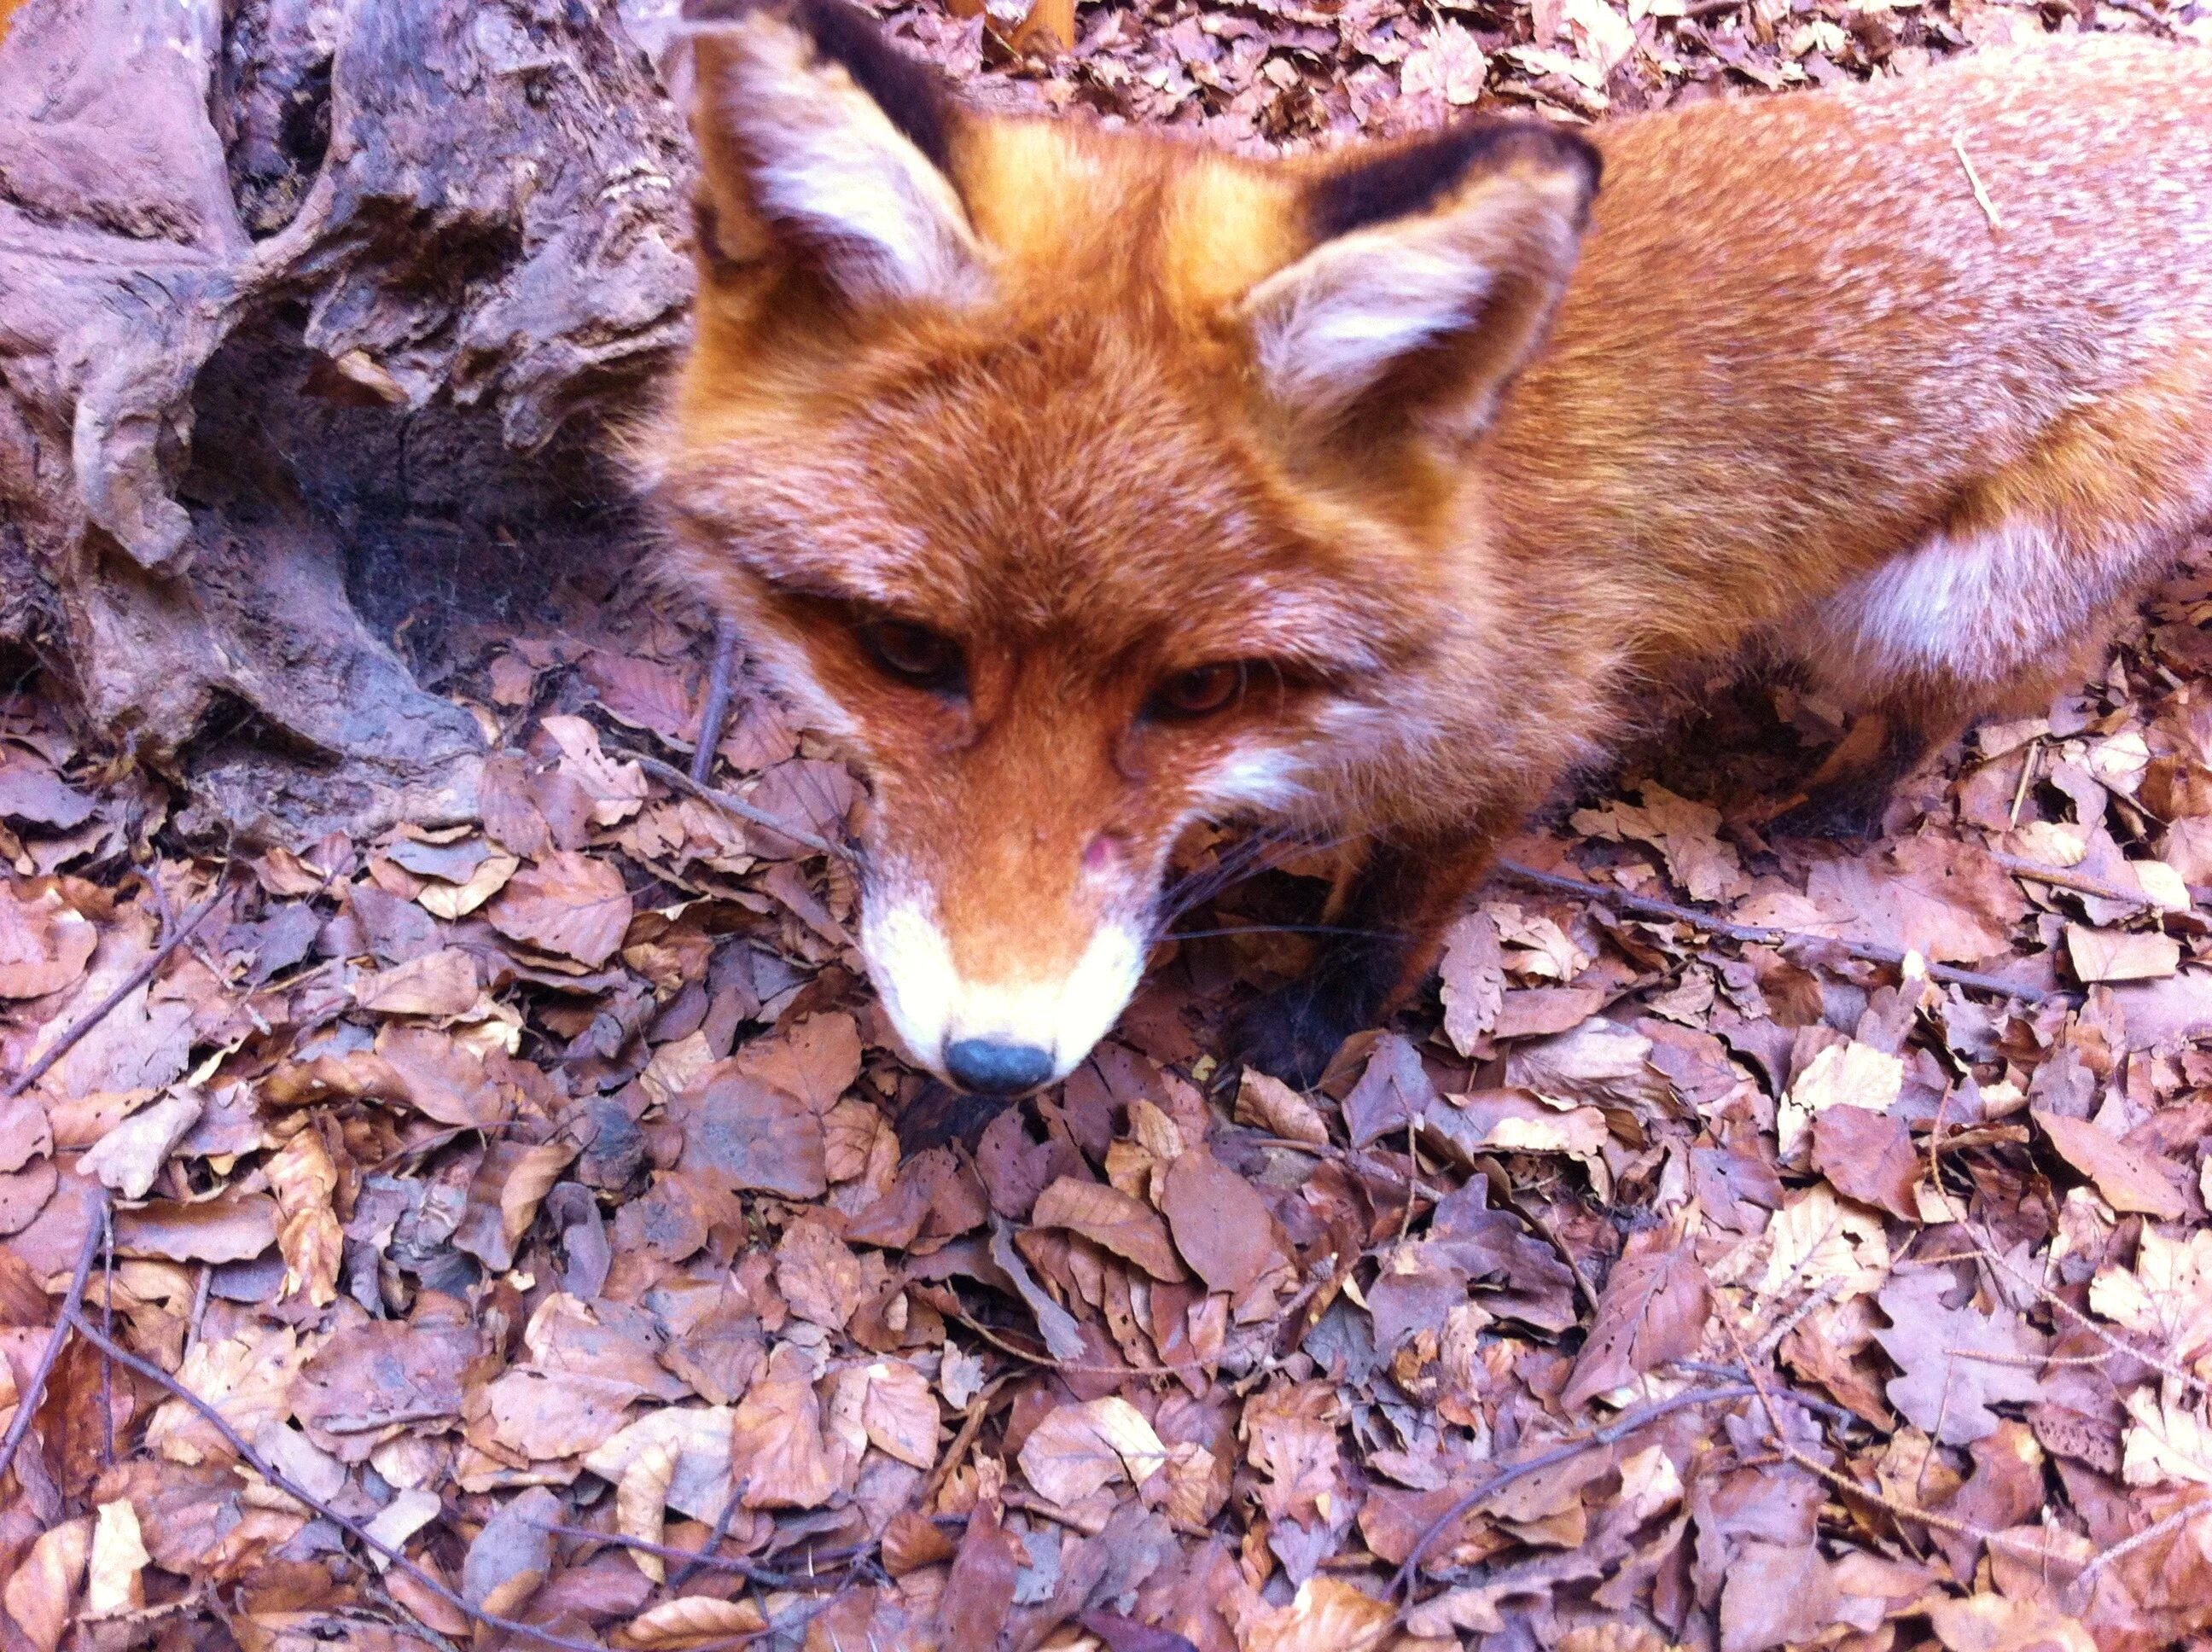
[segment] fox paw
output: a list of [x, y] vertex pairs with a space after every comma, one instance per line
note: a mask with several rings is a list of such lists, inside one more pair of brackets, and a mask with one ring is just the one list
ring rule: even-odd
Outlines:
[[1344, 1041], [1364, 1028], [1366, 1019], [1309, 979], [1301, 979], [1273, 989], [1249, 1005], [1235, 1023], [1227, 1043], [1231, 1059], [1302, 1090], [1316, 1084]]

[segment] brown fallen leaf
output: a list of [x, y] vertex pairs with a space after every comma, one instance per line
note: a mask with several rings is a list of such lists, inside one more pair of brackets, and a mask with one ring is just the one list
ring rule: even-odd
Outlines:
[[632, 903], [619, 872], [609, 862], [574, 851], [558, 850], [517, 872], [483, 912], [497, 932], [540, 951], [565, 956], [594, 969], [605, 964], [620, 948], [632, 915]]
[[63, 1522], [40, 1534], [0, 1592], [0, 1601], [27, 1639], [41, 1652], [54, 1652], [72, 1617], [71, 1606], [88, 1564], [94, 1526], [91, 1516]]
[[1289, 1605], [1262, 1614], [1245, 1625], [1241, 1652], [1339, 1652], [1379, 1644], [1379, 1637], [1395, 1615], [1391, 1606], [1342, 1581], [1317, 1575], [1302, 1583]]
[[704, 1643], [725, 1643], [734, 1637], [754, 1637], [768, 1629], [768, 1621], [758, 1605], [750, 1599], [726, 1600], [693, 1595], [667, 1601], [631, 1619], [615, 1636], [616, 1645], [639, 1652], [669, 1652]]
[[1234, 1116], [1237, 1122], [1251, 1126], [1286, 1139], [1326, 1146], [1328, 1141], [1327, 1125], [1319, 1111], [1304, 1096], [1281, 1082], [1248, 1066], [1242, 1074]]
[[1165, 1463], [1169, 1454], [1150, 1423], [1125, 1399], [1111, 1396], [1084, 1403], [1062, 1405], [1046, 1416], [1030, 1433], [1018, 1456], [1024, 1473], [1037, 1493], [1064, 1507], [1079, 1502], [1111, 1482], [1124, 1479], [1139, 1484]]
[[2117, 1211], [2137, 1212], [2161, 1219], [2175, 1219], [2183, 1215], [2187, 1206], [2180, 1190], [2160, 1171], [2160, 1162], [2111, 1137], [2093, 1121], [2038, 1110], [2031, 1114], [2036, 1123], [2070, 1165], [2090, 1179], [2104, 1199]]
[[929, 1469], [936, 1460], [939, 1424], [939, 1407], [927, 1378], [915, 1367], [899, 1360], [878, 1360], [867, 1368], [868, 1387], [860, 1418], [869, 1442], [890, 1455], [918, 1468]]
[[1161, 1206], [1179, 1253], [1211, 1290], [1238, 1297], [1254, 1284], [1277, 1254], [1274, 1219], [1262, 1199], [1244, 1180], [1201, 1148], [1186, 1151], [1169, 1164], [1159, 1194]]
[[1996, 1402], [2031, 1402], [2043, 1397], [2039, 1363], [2050, 1340], [2004, 1306], [1986, 1315], [1967, 1305], [1951, 1309], [1942, 1299], [1955, 1288], [1952, 1274], [1942, 1267], [1899, 1268], [1876, 1299], [1893, 1324], [1874, 1335], [1903, 1373], [1887, 1385], [1888, 1400], [1912, 1424], [1944, 1444], [1966, 1445], [1995, 1433], [2001, 1419], [1988, 1408]]
[[403, 963], [392, 969], [360, 976], [351, 987], [356, 1002], [364, 1009], [379, 1015], [448, 1017], [462, 1016], [476, 1006], [483, 989], [475, 956], [460, 948], [445, 948]]
[[127, 1200], [142, 1199], [152, 1187], [171, 1150], [198, 1121], [204, 1108], [204, 1098], [198, 1090], [182, 1087], [127, 1117], [87, 1150], [79, 1162], [80, 1171], [92, 1175]]
[[493, 1435], [500, 1442], [534, 1461], [580, 1455], [602, 1445], [621, 1428], [629, 1407], [644, 1392], [635, 1383], [576, 1372], [524, 1368], [507, 1370], [486, 1386], [483, 1400], [493, 1424]]
[[498, 1508], [480, 1529], [463, 1559], [460, 1592], [470, 1603], [486, 1613], [514, 1616], [544, 1580], [553, 1558], [553, 1535], [548, 1528], [561, 1519], [560, 1501], [544, 1486], [532, 1486]]
[[1076, 1232], [1141, 1267], [1154, 1278], [1172, 1283], [1188, 1278], [1161, 1217], [1137, 1200], [1107, 1185], [1063, 1175], [1042, 1191], [1031, 1212], [1031, 1223], [1039, 1227], [1060, 1227]]
[[1691, 1245], [1674, 1239], [1662, 1229], [1646, 1229], [1632, 1236], [1600, 1296], [1594, 1323], [1560, 1400], [1566, 1406], [1578, 1406], [1600, 1395], [1626, 1386], [1648, 1371], [1695, 1351], [1702, 1340], [1711, 1306], [1710, 1285]]
[[2069, 925], [2066, 931], [2068, 954], [2076, 978], [2086, 984], [2147, 980], [2172, 976], [2179, 966], [2180, 951], [2179, 940], [2166, 934], [2094, 929], [2080, 925]]
[[1918, 1211], [1914, 1192], [1923, 1165], [1905, 1119], [1852, 1105], [1832, 1107], [1813, 1117], [1811, 1145], [1811, 1163], [1839, 1192], [1859, 1202], [1881, 1208], [1905, 1221], [1917, 1221]]
[[[677, 1444], [669, 1439], [649, 1442], [634, 1455], [617, 1483], [615, 1497], [616, 1530], [644, 1544], [660, 1544], [665, 1527], [666, 1502], [680, 1455]], [[657, 1583], [665, 1581], [665, 1564], [661, 1556], [640, 1547], [627, 1552], [643, 1575]]]
[[143, 1572], [152, 1558], [144, 1544], [136, 1511], [127, 1498], [99, 1504], [90, 1550], [86, 1583], [85, 1615], [92, 1619], [112, 1617], [143, 1608], [146, 1603]]
[[0, 884], [0, 999], [36, 999], [60, 992], [80, 979], [96, 949], [98, 936], [93, 923], [67, 903], [58, 890], [49, 887], [24, 899], [12, 887]]
[[138, 1210], [118, 1212], [115, 1219], [118, 1250], [125, 1254], [162, 1257], [173, 1261], [223, 1262], [246, 1260], [260, 1254], [276, 1241], [279, 1212], [276, 1200], [265, 1195], [228, 1193], [198, 1205], [157, 1200]]
[[743, 1503], [747, 1509], [820, 1507], [842, 1488], [849, 1466], [841, 1447], [834, 1452], [824, 1439], [821, 1406], [800, 1355], [787, 1345], [775, 1351], [734, 1412], [732, 1431], [731, 1473], [744, 1484]]
[[671, 1108], [671, 1115], [684, 1130], [684, 1167], [729, 1188], [769, 1192], [796, 1199], [820, 1197], [828, 1188], [825, 1133], [820, 1115], [803, 1097], [763, 1081], [732, 1060], [707, 1066]]
[[[240, 1435], [250, 1441], [266, 1424], [283, 1422], [292, 1415], [293, 1387], [314, 1347], [301, 1344], [291, 1328], [254, 1326], [238, 1337], [199, 1341], [191, 1347], [175, 1375], [179, 1385], [210, 1405]], [[231, 1460], [235, 1449], [195, 1410], [180, 1399], [170, 1398], [156, 1409], [146, 1432], [147, 1445], [167, 1461], [189, 1465]]]

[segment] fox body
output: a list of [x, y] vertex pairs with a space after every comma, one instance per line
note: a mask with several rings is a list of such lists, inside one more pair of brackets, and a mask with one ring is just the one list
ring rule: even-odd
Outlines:
[[1848, 812], [1972, 718], [2042, 694], [2212, 511], [2212, 53], [2106, 38], [1969, 58], [1907, 83], [1694, 106], [1594, 130], [1483, 122], [1404, 143], [1263, 163], [1151, 135], [967, 111], [833, 0], [793, 0], [696, 23], [692, 118], [702, 151], [697, 341], [646, 456], [679, 571], [866, 779], [862, 946], [890, 1016], [916, 1061], [971, 1089], [1011, 1092], [1066, 1074], [1119, 1015], [1156, 939], [1170, 850], [1195, 820], [1254, 815], [1366, 846], [1312, 973], [1256, 1005], [1242, 1031], [1249, 1060], [1301, 1080], [1419, 978], [1502, 835], [1680, 684], [1751, 653], [1788, 655], [1883, 733], [1817, 800]]

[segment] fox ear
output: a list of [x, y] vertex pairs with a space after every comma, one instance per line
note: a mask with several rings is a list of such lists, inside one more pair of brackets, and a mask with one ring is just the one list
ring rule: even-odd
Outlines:
[[692, 46], [690, 117], [702, 163], [698, 246], [708, 276], [799, 270], [818, 277], [847, 302], [925, 301], [959, 303], [975, 295], [988, 280], [979, 246], [948, 168], [957, 111], [935, 71], [892, 49], [866, 15], [839, 0], [774, 0], [750, 5], [721, 0], [690, 0], [685, 10]]
[[1423, 419], [1463, 436], [1486, 427], [1507, 383], [1540, 343], [1577, 260], [1601, 164], [1591, 144], [1560, 129], [1522, 123], [1481, 122], [1363, 156], [1319, 174], [1302, 196], [1313, 245], [1302, 258], [1262, 281], [1243, 299], [1240, 312], [1267, 396], [1293, 423], [1335, 430], [1357, 411]]

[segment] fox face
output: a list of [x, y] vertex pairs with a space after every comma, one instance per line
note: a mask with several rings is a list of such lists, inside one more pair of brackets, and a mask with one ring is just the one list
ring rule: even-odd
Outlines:
[[837, 741], [865, 783], [861, 948], [890, 1019], [916, 1062], [969, 1090], [1011, 1095], [1065, 1076], [1108, 1030], [1136, 987], [1163, 920], [1163, 874], [1177, 837], [1196, 820], [1253, 815], [1340, 823], [1370, 770], [1418, 732], [1396, 690], [1431, 658], [1479, 566], [1440, 552], [1465, 532], [1455, 464], [1558, 302], [1595, 181], [1595, 159], [1577, 139], [1540, 130], [1488, 126], [1337, 165], [1261, 166], [1151, 139], [967, 112], [831, 0], [703, 21], [693, 41], [702, 293], [696, 344], [646, 460], [682, 580], [744, 629], [750, 650], [808, 724]]

